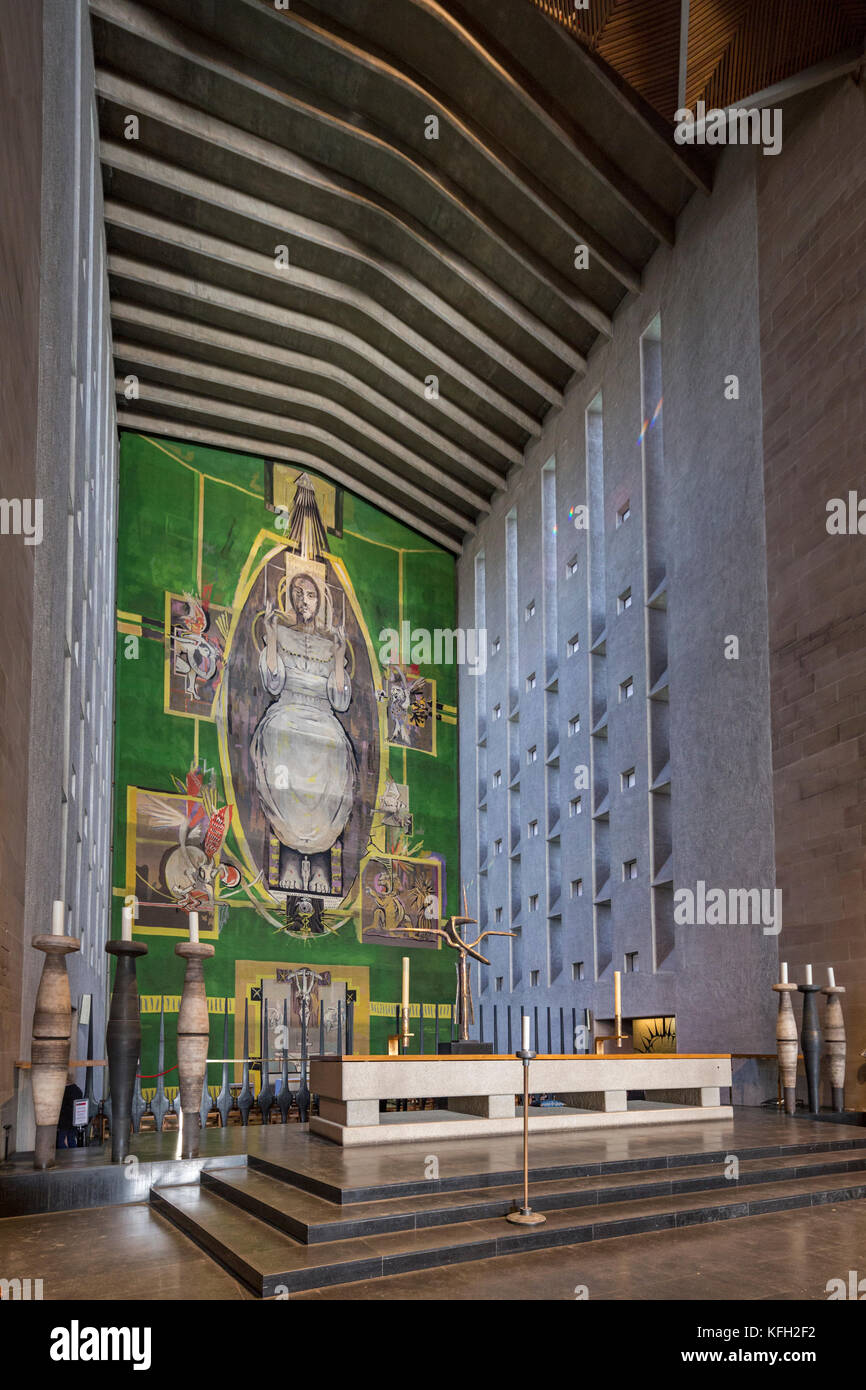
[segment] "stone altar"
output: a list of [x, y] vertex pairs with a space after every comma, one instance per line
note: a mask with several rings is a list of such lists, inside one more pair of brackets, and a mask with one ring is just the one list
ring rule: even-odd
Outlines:
[[[311, 1059], [310, 1090], [319, 1096], [319, 1114], [310, 1118], [310, 1130], [343, 1145], [370, 1144], [515, 1134], [522, 1130], [522, 1113], [515, 1100], [522, 1088], [522, 1063], [513, 1055], [478, 1054], [454, 1056], [326, 1056]], [[529, 1128], [536, 1132], [732, 1118], [732, 1107], [721, 1103], [721, 1089], [731, 1087], [730, 1054], [622, 1054], [610, 1056], [540, 1054], [531, 1062], [530, 1092], [553, 1095], [564, 1102], [564, 1109], [531, 1110]], [[379, 1100], [420, 1097], [447, 1097], [447, 1109], [380, 1114]], [[647, 1100], [628, 1100], [628, 1091], [644, 1091]]]

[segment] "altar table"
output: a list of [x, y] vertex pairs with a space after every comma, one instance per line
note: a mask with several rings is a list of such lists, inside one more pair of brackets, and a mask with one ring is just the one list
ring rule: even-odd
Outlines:
[[[376, 1144], [519, 1133], [522, 1129], [523, 1063], [513, 1055], [479, 1055], [323, 1056], [310, 1059], [310, 1090], [319, 1096], [319, 1114], [311, 1117], [310, 1130], [343, 1145]], [[529, 1094], [546, 1094], [563, 1102], [563, 1108], [530, 1107], [529, 1129], [538, 1132], [732, 1118], [732, 1106], [721, 1103], [721, 1090], [731, 1086], [730, 1054], [619, 1054], [613, 1055], [539, 1055], [530, 1063]], [[441, 1108], [414, 1112], [380, 1112], [380, 1101], [435, 1097]], [[629, 1092], [643, 1092], [645, 1099], [629, 1099]]]

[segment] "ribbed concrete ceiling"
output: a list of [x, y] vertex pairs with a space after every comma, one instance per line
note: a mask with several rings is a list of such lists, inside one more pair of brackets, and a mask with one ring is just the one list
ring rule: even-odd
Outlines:
[[[277, 10], [274, 0], [91, 0], [120, 425], [299, 463], [350, 487], [456, 553], [575, 372], [579, 371], [625, 293], [639, 291], [642, 269], [659, 243], [673, 239], [675, 218], [695, 187], [708, 187], [708, 171], [697, 151], [674, 146], [669, 132], [605, 65], [525, 0], [318, 0]], [[122, 384], [129, 374], [139, 378], [138, 399], [128, 399]], [[578, 245], [588, 247], [588, 268], [574, 266]]]

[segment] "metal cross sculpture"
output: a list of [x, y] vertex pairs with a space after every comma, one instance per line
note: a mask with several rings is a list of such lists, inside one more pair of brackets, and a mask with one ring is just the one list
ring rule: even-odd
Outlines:
[[[474, 1023], [474, 1015], [469, 962], [470, 958], [488, 966], [491, 962], [477, 950], [479, 943], [488, 935], [516, 937], [516, 932], [488, 929], [482, 930], [474, 941], [467, 942], [462, 939], [459, 928], [465, 925], [477, 925], [477, 920], [466, 915], [451, 917], [438, 925], [427, 928], [417, 927], [411, 928], [403, 927], [402, 931], [407, 933], [430, 934], [441, 936], [448, 946], [459, 952], [456, 963], [457, 981], [457, 1007], [458, 1037], [460, 1041], [469, 1041], [469, 1025]], [[464, 891], [464, 910], [467, 905]]]

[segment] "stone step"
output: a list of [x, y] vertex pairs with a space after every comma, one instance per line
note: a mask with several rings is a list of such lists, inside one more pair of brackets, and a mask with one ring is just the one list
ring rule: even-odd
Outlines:
[[[343, 1159], [336, 1147], [322, 1140], [325, 1163], [317, 1164], [312, 1157], [309, 1165], [302, 1166], [295, 1155], [248, 1153], [248, 1167], [342, 1206], [408, 1196], [522, 1184], [522, 1168], [467, 1166], [467, 1170], [432, 1178], [414, 1176], [424, 1172], [425, 1146], [396, 1145], [387, 1149], [353, 1150], [353, 1168], [356, 1178], [337, 1180]], [[764, 1158], [837, 1153], [866, 1149], [866, 1135], [854, 1130], [850, 1138], [826, 1140], [807, 1139], [782, 1144], [745, 1146], [731, 1141], [730, 1147], [710, 1150], [691, 1148], [686, 1140], [678, 1154], [660, 1148], [657, 1153], [595, 1162], [574, 1160], [532, 1164], [532, 1145], [530, 1151], [530, 1182], [542, 1182], [581, 1177], [598, 1177], [724, 1163], [730, 1153], [735, 1152], [741, 1161]], [[333, 1161], [336, 1172], [332, 1178], [326, 1164]], [[436, 1147], [438, 1156], [453, 1146], [442, 1146]], [[584, 1146], [578, 1142], [573, 1149], [579, 1153]], [[536, 1154], [544, 1141], [535, 1142]], [[365, 1182], [361, 1176], [365, 1169], [369, 1175]], [[464, 1151], [470, 1147], [464, 1140]], [[487, 1149], [480, 1144], [471, 1147]]]
[[[503, 1216], [513, 1209], [522, 1187], [520, 1182], [462, 1192], [435, 1193], [339, 1205], [254, 1169], [202, 1171], [201, 1183], [210, 1191], [307, 1245]], [[737, 1180], [726, 1177], [724, 1164], [688, 1165], [681, 1168], [616, 1176], [608, 1175], [560, 1179], [530, 1183], [531, 1205], [541, 1212], [710, 1190], [731, 1190], [786, 1179], [866, 1172], [866, 1150], [851, 1155], [811, 1154], [742, 1160]]]
[[535, 1249], [580, 1243], [722, 1220], [745, 1218], [779, 1210], [856, 1200], [866, 1196], [866, 1181], [854, 1173], [846, 1183], [844, 1174], [792, 1178], [766, 1183], [751, 1191], [695, 1192], [647, 1198], [637, 1206], [633, 1200], [596, 1204], [590, 1209], [551, 1210], [544, 1225], [533, 1228], [518, 1228], [496, 1217], [306, 1245], [198, 1184], [151, 1189], [151, 1205], [263, 1298], [460, 1262], [473, 1261]]

